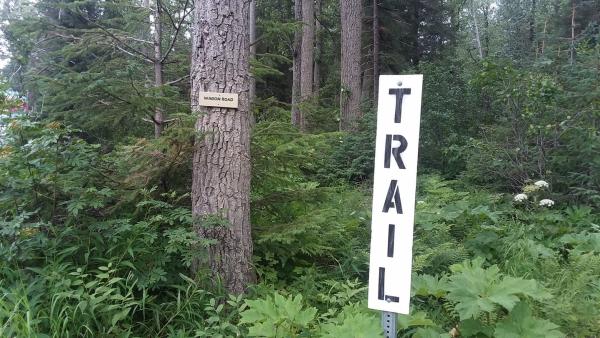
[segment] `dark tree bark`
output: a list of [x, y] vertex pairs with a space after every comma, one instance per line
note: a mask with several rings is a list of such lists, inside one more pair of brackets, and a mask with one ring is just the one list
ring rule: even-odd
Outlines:
[[532, 0], [530, 12], [528, 26], [529, 24], [529, 36], [528, 36], [530, 48], [533, 51], [536, 47], [535, 39], [536, 39], [535, 33], [536, 25], [536, 12], [537, 2], [536, 0]]
[[373, 86], [373, 44], [368, 44], [367, 46], [363, 46], [363, 55], [362, 57], [363, 61], [361, 64], [362, 75], [361, 88], [361, 101], [367, 101], [372, 98], [373, 90], [372, 86]]
[[489, 36], [490, 38], [489, 21], [489, 6], [485, 5], [483, 9], [484, 18], [483, 29], [483, 43], [484, 45], [482, 50], [483, 54], [483, 57], [487, 57], [489, 55], [490, 51], [490, 41]]
[[341, 12], [341, 90], [340, 104], [341, 108], [340, 130], [345, 131], [355, 130], [357, 127], [357, 123], [362, 114], [360, 109], [361, 89], [361, 37], [362, 15], [362, 5], [361, 0], [340, 0]]
[[[250, 179], [250, 132], [249, 91], [250, 84], [249, 65], [249, 0], [195, 0], [195, 11], [191, 77], [192, 83], [192, 109], [200, 114], [195, 127], [201, 135], [196, 141], [193, 160], [192, 210], [196, 220], [195, 227], [200, 237], [217, 241], [208, 248], [208, 262], [195, 262], [201, 266], [205, 264], [210, 268], [214, 282], [220, 281], [229, 292], [238, 294], [245, 291], [249, 283], [255, 281], [251, 264], [252, 248], [249, 203]], [[198, 107], [199, 92], [239, 93], [239, 109]], [[226, 221], [226, 225], [213, 222], [215, 218]]]
[[373, 87], [374, 91], [373, 96], [373, 100], [375, 107], [377, 107], [378, 97], [379, 82], [380, 68], [379, 64], [380, 58], [380, 43], [379, 20], [379, 7], [378, 0], [373, 0]]
[[[250, 51], [250, 60], [256, 58], [256, 0], [250, 0], [249, 19], [249, 23], [250, 27], [249, 31]], [[254, 78], [255, 77], [251, 77], [250, 90], [250, 103], [254, 102], [256, 94], [256, 82]]]
[[[303, 26], [302, 35], [300, 81], [300, 90], [301, 102], [303, 103], [311, 100], [313, 93], [313, 77], [314, 55], [315, 30], [314, 19], [314, 4], [313, 0], [302, 0], [302, 18]], [[306, 112], [301, 109], [300, 120], [300, 131], [306, 131]]]
[[[292, 103], [291, 121], [294, 126], [300, 129], [301, 113], [299, 108], [300, 98], [301, 98], [300, 94], [301, 60], [302, 30], [297, 29], [294, 36], [293, 57], [293, 64]], [[296, 22], [302, 22], [302, 0], [295, 0], [294, 5], [294, 15]]]
[[415, 67], [420, 63], [421, 53], [419, 41], [420, 31], [419, 29], [421, 21], [421, 0], [414, 0], [410, 2], [412, 6], [411, 10], [412, 12], [412, 28], [411, 38], [412, 49], [411, 62]]
[[321, 15], [322, 7], [322, 0], [315, 0], [315, 56], [314, 60], [313, 81], [313, 92], [318, 94], [320, 88], [320, 84], [321, 78], [320, 69], [322, 49], [322, 38], [320, 33], [322, 28], [319, 19]]

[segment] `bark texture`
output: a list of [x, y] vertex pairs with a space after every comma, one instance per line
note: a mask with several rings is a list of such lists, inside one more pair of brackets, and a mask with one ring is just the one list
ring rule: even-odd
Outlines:
[[[294, 37], [293, 56], [293, 64], [292, 103], [291, 121], [294, 126], [300, 128], [301, 114], [299, 107], [299, 104], [301, 100], [300, 92], [301, 62], [302, 31], [299, 28], [295, 33]], [[302, 0], [294, 0], [294, 15], [296, 22], [302, 22]]]
[[[249, 71], [249, 0], [195, 0], [193, 49], [191, 75], [192, 85], [192, 110], [200, 113], [196, 126], [197, 131], [203, 135], [196, 140], [193, 163], [192, 204], [193, 215], [197, 218], [196, 229], [201, 238], [212, 239], [217, 242], [208, 248], [208, 266], [215, 282], [220, 281], [229, 292], [238, 294], [244, 292], [248, 284], [254, 281], [254, 274], [251, 266], [252, 248], [249, 203], [250, 180], [249, 95], [250, 80]], [[205, 91], [239, 94], [239, 109], [211, 108], [198, 106], [199, 93]], [[227, 221], [227, 225], [211, 224], [215, 217]]]
[[[314, 55], [315, 30], [314, 19], [314, 0], [302, 0], [302, 17], [303, 27], [302, 34], [300, 84], [300, 93], [301, 101], [304, 102], [308, 101], [312, 98], [313, 92], [313, 77]], [[306, 131], [306, 112], [301, 109], [300, 120], [300, 131]]]
[[340, 103], [341, 109], [340, 130], [344, 131], [355, 130], [357, 127], [357, 123], [362, 114], [360, 109], [361, 91], [361, 39], [362, 7], [361, 0], [340, 0], [341, 10], [341, 88]]

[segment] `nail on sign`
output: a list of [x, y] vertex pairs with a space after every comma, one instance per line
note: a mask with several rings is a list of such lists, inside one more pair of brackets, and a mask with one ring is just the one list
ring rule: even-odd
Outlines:
[[390, 312], [408, 314], [410, 301], [413, 229], [419, 134], [422, 82], [422, 75], [388, 75], [380, 77], [378, 107], [373, 199], [371, 237], [368, 307], [372, 309]]
[[238, 94], [225, 93], [209, 92], [201, 92], [200, 94], [199, 105], [202, 106], [211, 107], [234, 108], [238, 108]]

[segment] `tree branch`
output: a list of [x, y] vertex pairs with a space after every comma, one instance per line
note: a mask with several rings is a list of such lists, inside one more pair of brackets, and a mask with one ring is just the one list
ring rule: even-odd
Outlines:
[[118, 46], [116, 47], [123, 51], [127, 49], [129, 50], [128, 55], [136, 55], [150, 62], [154, 62], [154, 59], [149, 57], [148, 55], [140, 51], [126, 43], [108, 29], [105, 27], [91, 20], [83, 15], [78, 13], [78, 16], [87, 22], [103, 31], [110, 37], [119, 44], [123, 46], [122, 48]]
[[[176, 27], [174, 25], [175, 31], [173, 37], [169, 46], [163, 57], [159, 62], [164, 63], [173, 49], [181, 29], [183, 22], [188, 15], [193, 11], [193, 7], [188, 11], [186, 13], [186, 9], [187, 11], [190, 0], [186, 0], [186, 2], [183, 9], [183, 13]], [[169, 13], [169, 17], [171, 18]]]
[[190, 77], [189, 73], [188, 75], [186, 75], [182, 77], [172, 81], [170, 81], [164, 84], [167, 85], [172, 85], [182, 81]]

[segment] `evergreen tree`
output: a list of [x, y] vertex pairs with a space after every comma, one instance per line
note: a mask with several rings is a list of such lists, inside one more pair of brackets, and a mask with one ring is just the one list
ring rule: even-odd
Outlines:
[[[208, 265], [215, 284], [220, 282], [231, 293], [243, 293], [251, 282], [255, 280], [251, 263], [253, 251], [250, 220], [250, 111], [249, 93], [250, 83], [248, 1], [242, 0], [215, 1], [197, 0], [194, 24], [192, 78], [192, 109], [199, 114], [196, 126], [199, 133], [195, 143], [192, 192], [192, 209], [196, 222], [196, 230], [201, 237], [215, 242], [208, 247], [208, 262], [196, 262], [198, 267]], [[198, 101], [201, 92], [223, 92], [239, 94], [239, 107], [235, 109], [200, 107]]]

